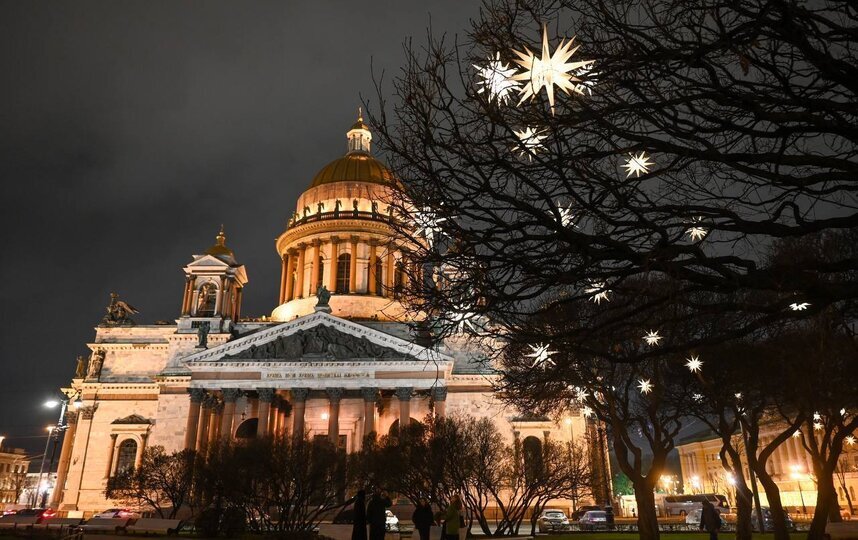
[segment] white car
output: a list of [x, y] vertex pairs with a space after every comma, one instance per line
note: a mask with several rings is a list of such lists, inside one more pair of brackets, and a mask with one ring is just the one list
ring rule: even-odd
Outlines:
[[700, 525], [702, 514], [702, 508], [694, 508], [689, 511], [685, 517], [685, 523], [688, 525]]
[[129, 509], [125, 508], [111, 508], [94, 515], [93, 518], [106, 519], [140, 519], [140, 514]]
[[569, 520], [563, 511], [552, 509], [545, 509], [537, 520], [539, 532], [558, 531], [568, 531], [570, 528]]
[[387, 531], [399, 531], [399, 521], [397, 517], [389, 510], [385, 510], [386, 518], [385, 527]]

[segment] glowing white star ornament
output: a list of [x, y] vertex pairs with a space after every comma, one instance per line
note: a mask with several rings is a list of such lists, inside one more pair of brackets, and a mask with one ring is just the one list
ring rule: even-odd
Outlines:
[[537, 58], [535, 54], [526, 47], [524, 52], [513, 50], [514, 54], [519, 57], [514, 61], [522, 67], [524, 71], [511, 77], [517, 81], [524, 81], [524, 86], [519, 90], [521, 98], [519, 105], [527, 100], [532, 99], [544, 88], [548, 99], [552, 115], [554, 114], [555, 100], [554, 87], [556, 86], [569, 95], [573, 93], [583, 94], [583, 87], [579, 85], [581, 81], [576, 75], [576, 71], [590, 65], [593, 61], [582, 61], [568, 62], [579, 46], [573, 47], [574, 37], [568, 41], [562, 40], [552, 55], [549, 45], [546, 26], [543, 26], [543, 35], [541, 57]]
[[447, 218], [440, 217], [427, 206], [420, 211], [414, 213], [414, 221], [416, 225], [416, 234], [424, 236], [431, 249], [434, 245], [437, 236], [442, 230], [439, 224], [447, 220]]
[[702, 366], [703, 362], [698, 358], [700, 357], [696, 355], [692, 355], [687, 361], [685, 365], [692, 373], [696, 373], [701, 371]]
[[792, 436], [793, 438], [797, 438], [801, 437], [801, 431], [799, 430], [797, 430], [793, 432]]
[[518, 137], [520, 144], [518, 151], [521, 156], [526, 156], [529, 160], [532, 159], [532, 155], [542, 150], [543, 146], [542, 141], [548, 137], [530, 127], [528, 127], [521, 131], [513, 130], [514, 134]]
[[807, 302], [804, 302], [800, 303], [791, 303], [790, 306], [789, 306], [791, 310], [796, 311], [803, 311], [807, 309], [811, 304]]
[[630, 153], [629, 158], [623, 166], [627, 171], [627, 178], [634, 174], [637, 178], [643, 174], [647, 174], [650, 167], [655, 164], [649, 160], [649, 158], [644, 151], [642, 151], [637, 155]]
[[708, 233], [707, 229], [699, 225], [701, 218], [694, 218], [694, 224], [686, 230], [686, 234], [688, 234], [692, 241], [697, 241], [701, 240], [706, 237]]
[[813, 413], [813, 418], [814, 422], [818, 422], [821, 421], [821, 417], [820, 413], [816, 412]]
[[574, 225], [574, 216], [572, 212], [571, 207], [563, 207], [558, 204], [557, 208], [560, 218], [560, 223], [562, 227], [566, 228]]
[[524, 356], [535, 359], [531, 365], [530, 368], [541, 367], [546, 370], [549, 365], [556, 365], [554, 361], [550, 359], [550, 356], [556, 352], [549, 350], [550, 345], [540, 343], [537, 345], [530, 345], [532, 352]]
[[650, 393], [653, 389], [652, 383], [648, 380], [640, 379], [638, 382], [638, 387], [642, 394], [646, 394]]
[[693, 395], [692, 393], [692, 399], [697, 402], [701, 402], [703, 400], [703, 396], [702, 395], [698, 393], [694, 393]]
[[647, 345], [652, 346], [656, 346], [662, 338], [657, 331], [653, 331], [651, 330], [646, 333], [646, 335], [642, 338]]
[[856, 440], [855, 436], [851, 435], [845, 437], [845, 442], [850, 446], [851, 446], [855, 445], [856, 441]]
[[483, 78], [478, 83], [478, 93], [487, 93], [491, 99], [495, 100], [501, 104], [506, 103], [510, 94], [520, 88], [520, 84], [512, 78], [516, 70], [500, 60], [500, 53], [498, 52], [493, 60], [491, 58], [485, 66], [473, 65], [477, 70], [477, 76]]
[[582, 408], [582, 413], [585, 418], [589, 418], [593, 416], [594, 412], [593, 409], [588, 406], [586, 406]]
[[466, 329], [470, 329], [471, 331], [475, 331], [476, 327], [473, 321], [476, 315], [473, 311], [464, 310], [451, 313], [450, 320], [453, 324], [455, 331], [462, 334]]
[[588, 286], [584, 288], [584, 293], [590, 295], [590, 300], [596, 304], [600, 304], [602, 300], [610, 301], [608, 296], [611, 291], [606, 288], [606, 282], [601, 282], [591, 281]]
[[823, 424], [821, 423], [814, 423], [813, 426], [814, 430], [818, 431], [823, 429]]

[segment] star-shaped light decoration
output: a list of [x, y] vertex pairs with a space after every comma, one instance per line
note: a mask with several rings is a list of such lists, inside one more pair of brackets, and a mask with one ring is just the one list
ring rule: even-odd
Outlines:
[[489, 59], [488, 63], [484, 67], [473, 65], [477, 70], [477, 76], [483, 78], [478, 83], [478, 93], [487, 93], [490, 99], [495, 100], [500, 104], [505, 104], [511, 93], [519, 89], [521, 85], [517, 81], [512, 78], [516, 71], [507, 64], [503, 63], [500, 58], [500, 52], [497, 52], [494, 59]]
[[574, 395], [574, 399], [577, 401], [582, 402], [590, 395], [582, 388], [577, 386], [572, 386], [568, 389], [570, 389]]
[[799, 430], [797, 430], [793, 432], [792, 436], [793, 438], [797, 438], [801, 437], [801, 431]]
[[697, 402], [701, 402], [703, 400], [703, 396], [701, 394], [697, 393], [693, 393], [692, 395], [692, 399]]
[[846, 415], [846, 410], [845, 408], [841, 408], [839, 411], [839, 413], [841, 417], [845, 417]]
[[852, 435], [849, 435], [845, 437], [844, 441], [850, 446], [854, 446], [856, 442], [856, 437]]
[[592, 95], [592, 89], [595, 85], [598, 73], [590, 73], [591, 64], [575, 71], [574, 74], [581, 82], [575, 85], [575, 92], [581, 94], [587, 93], [588, 95]]
[[811, 304], [807, 302], [803, 302], [799, 303], [791, 303], [789, 307], [790, 307], [791, 310], [796, 311], [803, 311], [807, 309]]
[[650, 380], [640, 379], [638, 382], [638, 387], [642, 394], [649, 394], [653, 390], [653, 386]]
[[685, 234], [688, 234], [692, 241], [699, 241], [706, 237], [708, 233], [707, 229], [699, 225], [702, 219], [698, 217], [693, 220], [692, 226], [687, 229]]
[[518, 151], [520, 156], [526, 156], [529, 160], [532, 159], [532, 155], [537, 153], [543, 149], [542, 141], [548, 137], [541, 134], [542, 132], [534, 130], [532, 127], [528, 127], [521, 131], [513, 130], [514, 134], [518, 137], [520, 144]]
[[630, 153], [629, 158], [623, 166], [627, 171], [627, 178], [634, 174], [637, 178], [643, 174], [647, 174], [650, 167], [655, 164], [649, 160], [649, 158], [644, 151], [642, 151], [637, 155]]
[[533, 368], [538, 367], [542, 367], [543, 369], [547, 369], [549, 364], [553, 366], [556, 365], [554, 361], [550, 359], [550, 356], [556, 352], [549, 350], [550, 345], [541, 343], [537, 345], [529, 345], [532, 351], [531, 354], [524, 355], [527, 357], [535, 359], [534, 360], [530, 367]]
[[448, 218], [438, 217], [436, 213], [430, 208], [424, 207], [421, 211], [415, 212], [414, 219], [416, 226], [416, 234], [424, 236], [431, 249], [434, 245], [437, 236], [442, 230], [439, 224], [445, 221]]
[[559, 204], [558, 203], [557, 208], [560, 218], [560, 223], [563, 228], [567, 228], [574, 225], [574, 215], [572, 211], [571, 207], [564, 207]]
[[606, 282], [590, 281], [587, 287], [584, 288], [584, 293], [590, 295], [590, 300], [596, 304], [600, 304], [602, 300], [610, 301], [608, 296], [611, 291], [606, 288]]
[[452, 313], [449, 320], [452, 322], [457, 333], [463, 333], [467, 329], [473, 331], [477, 330], [473, 320], [477, 315], [472, 311], [466, 310], [460, 310]]
[[646, 333], [646, 335], [642, 338], [648, 346], [657, 346], [662, 338], [659, 334], [658, 331], [654, 331], [651, 330]]
[[814, 430], [819, 431], [823, 429], [823, 424], [821, 423], [815, 422], [813, 425]]
[[573, 47], [574, 37], [567, 42], [563, 39], [552, 55], [548, 42], [547, 27], [544, 25], [541, 57], [537, 58], [535, 54], [526, 47], [524, 52], [513, 50], [514, 54], [519, 57], [514, 61], [522, 67], [524, 71], [511, 77], [517, 81], [524, 81], [524, 86], [519, 90], [521, 98], [518, 105], [529, 99], [533, 99], [541, 90], [545, 88], [552, 115], [555, 107], [554, 89], [555, 85], [569, 95], [573, 93], [583, 94], [583, 88], [578, 85], [581, 81], [575, 74], [576, 70], [592, 65], [592, 60], [568, 62], [579, 47]]
[[739, 393], [735, 393], [734, 396], [737, 400], [741, 400], [742, 398], [742, 394], [740, 391]]
[[816, 412], [813, 413], [813, 418], [814, 422], [818, 422], [821, 421], [821, 417], [820, 413]]
[[588, 406], [586, 406], [582, 408], [582, 413], [585, 418], [589, 418], [593, 416], [594, 412], [592, 408]]
[[703, 362], [698, 358], [700, 357], [696, 355], [692, 355], [687, 361], [685, 365], [692, 373], [697, 373], [701, 371], [702, 366]]

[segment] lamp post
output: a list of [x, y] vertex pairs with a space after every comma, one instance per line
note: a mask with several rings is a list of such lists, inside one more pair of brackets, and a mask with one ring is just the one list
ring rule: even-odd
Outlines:
[[807, 516], [807, 511], [803, 495], [803, 491], [801, 481], [804, 476], [799, 465], [794, 464], [790, 466], [791, 471], [790, 475], [797, 483], [801, 501], [802, 507], [802, 513]]
[[[54, 451], [52, 454], [49, 469], [53, 464], [54, 455], [59, 438], [59, 434], [65, 431], [68, 427], [65, 421], [66, 412], [70, 403], [75, 410], [79, 409], [84, 405], [79, 390], [75, 390], [59, 400], [50, 400], [44, 403], [44, 407], [53, 408], [60, 406], [60, 413], [56, 425], [47, 427], [48, 434], [44, 451], [41, 462], [34, 504], [36, 503], [41, 495], [45, 461], [52, 436], [54, 440]], [[47, 478], [50, 479], [50, 469], [47, 472]]]

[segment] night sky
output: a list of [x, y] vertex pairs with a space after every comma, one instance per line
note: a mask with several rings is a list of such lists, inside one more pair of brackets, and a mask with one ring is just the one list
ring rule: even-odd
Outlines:
[[184, 281], [181, 267], [212, 244], [220, 223], [226, 226], [227, 242], [250, 275], [241, 313], [248, 316], [268, 315], [277, 303], [280, 266], [273, 245], [303, 191], [320, 168], [346, 151], [345, 132], [354, 121], [361, 98], [374, 98], [371, 64], [389, 79], [403, 64], [402, 42], [411, 35], [422, 44], [430, 21], [435, 32], [463, 33], [479, 6], [475, 1], [366, 1], [110, 2], [0, 2], [0, 178], [3, 190], [0, 304], [2, 311], [0, 402], [0, 434], [7, 436], [6, 444], [41, 453], [45, 426], [56, 421], [56, 412], [44, 409], [42, 403], [72, 378], [76, 355], [85, 354], [113, 290], [142, 312], [134, 318], [142, 325], [178, 317]]

